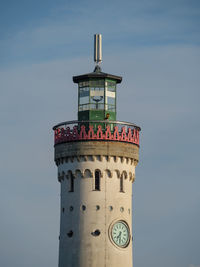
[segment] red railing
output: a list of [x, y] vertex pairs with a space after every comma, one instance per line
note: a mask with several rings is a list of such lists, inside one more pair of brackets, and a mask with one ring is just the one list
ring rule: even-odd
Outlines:
[[53, 127], [54, 133], [54, 137], [55, 145], [60, 143], [77, 141], [90, 140], [95, 140], [102, 141], [106, 140], [109, 141], [113, 141], [126, 142], [135, 144], [139, 146], [139, 134], [140, 128], [134, 124], [128, 123], [127, 122], [111, 121], [70, 121], [68, 122], [61, 123]]

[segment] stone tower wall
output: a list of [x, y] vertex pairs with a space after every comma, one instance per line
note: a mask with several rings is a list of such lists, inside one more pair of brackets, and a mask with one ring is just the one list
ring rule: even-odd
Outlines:
[[[135, 167], [138, 161], [138, 146], [131, 144], [116, 142], [103, 142], [92, 141], [88, 142], [79, 142], [59, 144], [55, 146], [55, 160], [58, 167], [58, 179], [61, 185], [61, 209], [60, 232], [59, 267], [132, 267], [132, 183], [135, 178]], [[110, 237], [110, 229], [113, 223], [118, 220], [123, 220], [127, 222], [130, 228], [131, 239], [129, 245], [125, 248], [118, 248], [112, 241]], [[100, 190], [95, 190], [95, 171], [99, 170], [100, 176]], [[74, 191], [70, 193], [71, 187], [71, 177], [73, 177]], [[120, 185], [120, 179], [123, 179], [123, 189]]]

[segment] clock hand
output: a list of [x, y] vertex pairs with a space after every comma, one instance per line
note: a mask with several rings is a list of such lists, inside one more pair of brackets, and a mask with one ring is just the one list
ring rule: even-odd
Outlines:
[[123, 232], [120, 232], [119, 244], [120, 242], [121, 244], [121, 233]]
[[119, 234], [117, 237], [118, 240], [119, 238], [120, 241], [119, 242], [121, 243], [121, 232], [122, 234], [121, 230]]

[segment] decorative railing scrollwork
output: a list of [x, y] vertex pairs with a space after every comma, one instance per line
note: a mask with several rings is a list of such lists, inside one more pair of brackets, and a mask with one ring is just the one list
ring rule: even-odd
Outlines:
[[64, 122], [57, 125], [53, 127], [55, 141], [55, 145], [60, 143], [69, 142], [88, 140], [109, 141], [113, 141], [126, 142], [135, 144], [139, 146], [139, 133], [141, 129], [137, 125], [130, 123], [126, 122], [112, 121], [67, 121], [69, 122]]

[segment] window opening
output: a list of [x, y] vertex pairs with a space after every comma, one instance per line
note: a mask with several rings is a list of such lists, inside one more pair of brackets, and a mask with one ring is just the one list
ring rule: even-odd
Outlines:
[[70, 188], [69, 192], [74, 192], [74, 177], [72, 173], [70, 176]]
[[73, 209], [73, 206], [70, 206], [70, 211], [73, 211], [74, 207]]
[[124, 184], [123, 177], [120, 177], [120, 192], [124, 192]]
[[100, 206], [98, 205], [96, 205], [96, 210], [100, 210]]
[[99, 236], [100, 234], [100, 230], [96, 229], [98, 230], [96, 230], [90, 234], [94, 235], [92, 236]]
[[86, 210], [86, 206], [84, 205], [82, 205], [82, 210], [85, 211]]
[[72, 230], [67, 233], [67, 234], [70, 239], [73, 235], [73, 231]]
[[100, 191], [100, 171], [95, 171], [95, 190]]

